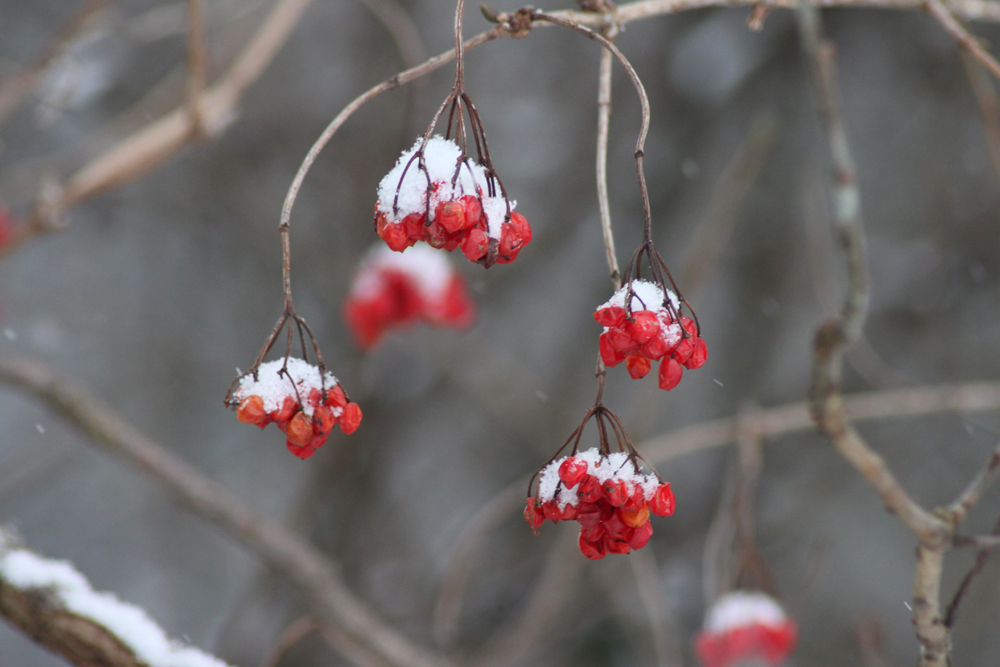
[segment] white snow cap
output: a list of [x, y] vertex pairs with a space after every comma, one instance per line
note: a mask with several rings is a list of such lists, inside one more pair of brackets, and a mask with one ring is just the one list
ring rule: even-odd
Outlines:
[[[140, 607], [120, 601], [111, 593], [94, 591], [84, 576], [67, 561], [45, 559], [25, 549], [12, 549], [0, 554], [0, 577], [19, 589], [44, 588], [50, 590], [62, 603], [68, 611], [91, 620], [107, 629], [126, 644], [140, 661], [154, 667], [229, 667], [226, 663], [198, 649], [168, 638], [164, 632]], [[0, 551], [4, 545], [0, 538]]]
[[[234, 393], [234, 397], [238, 402], [251, 395], [257, 395], [261, 397], [265, 411], [269, 413], [280, 408], [286, 397], [296, 398], [296, 392], [292, 384], [293, 379], [298, 389], [298, 397], [301, 401], [303, 411], [310, 417], [313, 413], [313, 407], [307, 401], [311, 389], [331, 389], [338, 384], [337, 378], [327, 371], [325, 377], [321, 379], [319, 368], [300, 358], [287, 358], [287, 375], [278, 375], [285, 363], [284, 358], [261, 364], [255, 381], [253, 374], [249, 374], [242, 378], [238, 387]], [[337, 412], [341, 408], [337, 408], [332, 411], [339, 417]]]
[[[679, 301], [674, 293], [669, 289], [665, 291], [658, 285], [649, 281], [639, 279], [632, 281], [632, 298], [631, 311], [648, 310], [657, 311], [664, 309], [665, 293], [675, 311], [679, 308]], [[620, 289], [606, 302], [598, 307], [597, 310], [616, 306], [624, 308], [628, 286], [627, 284]]]
[[757, 624], [775, 627], [785, 624], [788, 620], [784, 611], [778, 602], [764, 593], [758, 591], [736, 590], [722, 596], [713, 604], [706, 617], [704, 625], [705, 631], [711, 633], [723, 633], [736, 628]]
[[[602, 483], [610, 479], [619, 480], [640, 486], [647, 501], [652, 499], [660, 483], [656, 475], [637, 472], [628, 459], [628, 454], [624, 452], [613, 452], [605, 456], [596, 448], [577, 452], [574, 456], [588, 464], [588, 474], [593, 475]], [[558, 487], [557, 505], [562, 508], [568, 505], [576, 506], [579, 502], [576, 489], [579, 485], [567, 488], [564, 482], [561, 486], [558, 471], [560, 466], [569, 456], [554, 461], [543, 468], [539, 474], [538, 500], [543, 503], [555, 498]]]
[[[437, 135], [429, 140], [424, 150], [425, 172], [418, 167], [419, 159], [410, 160], [419, 149], [423, 138], [418, 138], [413, 147], [402, 154], [395, 166], [382, 180], [378, 188], [377, 211], [384, 213], [388, 222], [399, 222], [407, 215], [414, 213], [424, 214], [428, 210], [427, 193], [431, 188], [429, 207], [432, 217], [438, 203], [455, 200], [464, 195], [482, 195], [482, 206], [488, 222], [487, 236], [500, 239], [501, 227], [507, 212], [507, 204], [498, 187], [497, 195], [490, 198], [485, 168], [470, 158], [460, 164], [461, 148], [454, 142]], [[510, 211], [514, 210], [516, 202], [510, 201]], [[456, 171], [458, 176], [453, 188], [452, 179], [456, 177]], [[398, 210], [392, 210], [394, 199]], [[430, 189], [428, 183], [428, 175], [431, 182]]]
[[376, 243], [363, 260], [349, 293], [359, 298], [374, 298], [381, 290], [383, 279], [381, 274], [382, 270], [395, 270], [412, 278], [422, 297], [427, 301], [433, 303], [444, 297], [456, 272], [444, 252], [423, 244], [415, 245], [400, 252], [391, 251], [384, 243]]

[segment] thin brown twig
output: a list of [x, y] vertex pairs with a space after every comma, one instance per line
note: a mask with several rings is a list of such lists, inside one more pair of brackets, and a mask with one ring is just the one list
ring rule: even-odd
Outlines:
[[73, 39], [89, 26], [92, 18], [108, 4], [108, 0], [88, 0], [65, 27], [61, 29], [36, 60], [19, 72], [6, 78], [0, 86], [0, 126], [7, 118], [33, 90], [48, 67], [62, 54]]
[[28, 390], [107, 450], [127, 460], [155, 479], [196, 514], [214, 523], [282, 573], [301, 590], [319, 619], [343, 632], [357, 643], [396, 667], [446, 667], [452, 663], [446, 657], [413, 643], [390, 626], [348, 588], [336, 564], [304, 538], [253, 511], [239, 498], [217, 482], [203, 475], [134, 428], [86, 390], [57, 375], [43, 365], [25, 360], [0, 360], [0, 381]]
[[[946, 607], [943, 622], [946, 628], [952, 628], [955, 622], [958, 609], [967, 592], [970, 588], [972, 582], [978, 575], [988, 560], [992, 549], [1000, 548], [1000, 517], [994, 523], [991, 535], [972, 539], [973, 544], [977, 547], [978, 551], [974, 562], [960, 584], [950, 602]], [[953, 539], [953, 546], [959, 546], [959, 539]], [[990, 546], [991, 541], [994, 546]]]
[[956, 18], [952, 12], [939, 0], [925, 0], [925, 6], [928, 13], [958, 42], [959, 46], [981, 63], [993, 76], [1000, 80], [1000, 64], [982, 45], [979, 40], [968, 31]]
[[[611, 279], [615, 292], [621, 287], [621, 276], [616, 254], [610, 211], [607, 180], [607, 156], [609, 127], [612, 108], [612, 54], [609, 50], [603, 49], [600, 56], [598, 90], [598, 117], [596, 151], [596, 185], [604, 248]], [[618, 28], [613, 25], [603, 29], [603, 34], [609, 41], [614, 39]]]
[[201, 106], [201, 94], [205, 86], [207, 71], [207, 54], [205, 42], [205, 34], [202, 6], [202, 0], [188, 0], [188, 15], [187, 34], [188, 46], [187, 55], [188, 77], [186, 89], [187, 105], [191, 120], [191, 130], [195, 137], [201, 139], [207, 136], [206, 128]]
[[284, 629], [275, 643], [262, 658], [258, 667], [277, 667], [288, 651], [310, 633], [319, 629], [319, 625], [311, 616], [303, 616], [294, 621]]

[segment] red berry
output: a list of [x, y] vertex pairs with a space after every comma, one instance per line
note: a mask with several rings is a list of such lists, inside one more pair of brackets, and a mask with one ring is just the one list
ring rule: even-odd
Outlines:
[[681, 316], [679, 319], [680, 324], [689, 335], [693, 337], [698, 337], [700, 333], [694, 320], [685, 316]]
[[610, 505], [614, 507], [619, 507], [625, 503], [628, 497], [625, 483], [621, 480], [606, 480], [603, 486], [604, 495]]
[[581, 534], [578, 541], [579, 547], [584, 556], [591, 560], [597, 560], [603, 558], [606, 553], [605, 547], [603, 541], [592, 543], [585, 540], [581, 531]]
[[634, 512], [646, 506], [643, 489], [637, 485], [633, 485], [629, 487], [629, 496], [626, 502], [622, 507], [623, 511]]
[[[475, 318], [475, 304], [470, 297], [464, 281], [461, 275], [456, 274], [452, 278], [447, 289], [444, 301], [444, 305], [441, 315], [441, 323], [460, 328], [471, 326]], [[432, 317], [427, 319], [433, 321]]]
[[669, 516], [674, 513], [675, 505], [675, 497], [668, 482], [658, 486], [654, 495], [648, 505], [651, 512], [659, 516]]
[[482, 208], [478, 198], [472, 195], [464, 195], [460, 200], [464, 208], [465, 220], [464, 228], [468, 229], [476, 227], [483, 216], [482, 212]]
[[624, 323], [626, 319], [626, 313], [624, 308], [616, 306], [609, 307], [600, 309], [594, 313], [595, 320], [601, 325], [605, 327], [621, 327]]
[[[333, 413], [333, 409], [325, 406], [321, 406], [314, 409], [313, 420], [313, 428], [314, 438], [323, 435], [323, 442], [337, 422], [337, 418]], [[313, 447], [319, 447], [314, 444]]]
[[401, 252], [411, 245], [404, 228], [402, 224], [398, 223], [386, 223], [379, 232], [379, 236], [384, 240], [390, 249], [397, 252]]
[[562, 518], [567, 521], [577, 519], [578, 517], [579, 506], [575, 505], [567, 504], [562, 510]]
[[602, 497], [603, 489], [596, 477], [588, 474], [584, 476], [577, 490], [577, 494], [580, 499], [586, 502], [595, 502]]
[[[613, 538], [609, 535], [605, 537], [604, 543], [607, 553], [623, 554], [627, 554], [632, 550], [627, 540]], [[629, 535], [629, 539], [633, 536]]]
[[521, 246], [527, 245], [532, 239], [533, 234], [529, 224], [525, 217], [519, 213], [515, 212], [511, 212], [511, 223], [521, 240]]
[[460, 245], [463, 253], [471, 262], [476, 262], [486, 255], [489, 243], [489, 239], [486, 233], [482, 229], [475, 228], [468, 231], [464, 239]]
[[338, 407], [342, 408], [346, 406], [348, 401], [342, 388], [339, 384], [326, 391], [326, 399], [324, 405], [331, 407]]
[[575, 487], [587, 475], [588, 469], [588, 463], [576, 457], [571, 457], [566, 458], [560, 465], [558, 471], [559, 478], [569, 487]]
[[340, 419], [339, 425], [343, 433], [348, 435], [356, 431], [360, 424], [362, 419], [362, 412], [357, 403], [349, 402], [343, 409]]
[[466, 227], [465, 207], [458, 201], [449, 201], [438, 204], [435, 211], [435, 217], [437, 221], [444, 230], [449, 233], [454, 233]]
[[595, 507], [593, 508], [578, 507], [578, 512], [576, 519], [584, 529], [590, 529], [600, 525], [601, 519], [600, 513]]
[[606, 367], [612, 367], [621, 363], [627, 357], [614, 347], [609, 336], [610, 331], [600, 334], [599, 341], [599, 349], [601, 358]]
[[613, 348], [617, 350], [624, 355], [633, 354], [639, 351], [641, 344], [634, 340], [631, 334], [622, 329], [615, 327], [608, 330], [605, 334]]
[[410, 245], [418, 241], [424, 240], [425, 234], [425, 216], [421, 213], [411, 213], [403, 218], [402, 223]]
[[659, 360], [668, 352], [670, 348], [661, 330], [660, 334], [651, 339], [643, 345], [641, 351], [642, 355], [651, 360]]
[[647, 375], [651, 368], [651, 364], [650, 360], [642, 356], [635, 354], [626, 356], [625, 360], [628, 372], [633, 379], [641, 379]]
[[240, 403], [237, 412], [237, 417], [240, 422], [256, 425], [263, 429], [271, 421], [271, 417], [264, 411], [263, 401], [259, 395], [252, 395], [243, 399]]
[[289, 451], [300, 459], [307, 459], [315, 453], [316, 449], [309, 446], [305, 446], [299, 447], [290, 441], [286, 441], [286, 446]]
[[534, 532], [543, 524], [545, 519], [543, 511], [535, 503], [535, 497], [528, 497], [524, 514], [525, 519]]
[[545, 502], [542, 506], [542, 510], [545, 518], [553, 522], [554, 523], [562, 520], [562, 513], [556, 502], [553, 500]]
[[589, 542], [594, 543], [601, 541], [607, 533], [606, 529], [603, 524], [599, 523], [591, 527], [581, 527], [581, 535], [583, 539]]
[[632, 313], [632, 320], [625, 324], [624, 329], [630, 334], [634, 341], [640, 344], [645, 344], [659, 334], [660, 330], [660, 324], [656, 314], [652, 311], [648, 310], [643, 310]]
[[289, 421], [298, 410], [299, 407], [294, 399], [290, 396], [286, 396], [279, 410], [272, 413], [272, 417], [282, 431], [285, 430]]
[[299, 447], [303, 447], [309, 443], [313, 436], [313, 429], [312, 420], [302, 411], [298, 411], [288, 423], [285, 432], [289, 443]]
[[687, 360], [682, 364], [689, 369], [696, 369], [701, 367], [707, 361], [707, 346], [703, 338], [698, 337], [693, 339], [693, 349], [691, 354]]
[[670, 390], [677, 386], [681, 379], [683, 374], [683, 368], [674, 358], [665, 357], [661, 363], [658, 374], [658, 384], [660, 389], [666, 390]]
[[628, 511], [622, 508], [621, 515], [622, 520], [628, 527], [637, 528], [645, 524], [649, 521], [650, 512], [647, 506], [645, 505], [638, 510], [634, 511]]
[[635, 528], [629, 543], [632, 548], [637, 550], [645, 546], [652, 534], [653, 530], [651, 522], [647, 521], [647, 522]]
[[672, 356], [679, 364], [685, 364], [693, 353], [695, 345], [695, 338], [690, 336], [679, 342], [672, 354]]

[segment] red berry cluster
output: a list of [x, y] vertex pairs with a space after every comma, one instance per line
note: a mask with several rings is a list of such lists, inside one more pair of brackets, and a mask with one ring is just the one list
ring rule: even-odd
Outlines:
[[[514, 204], [498, 194], [484, 167], [470, 162], [454, 142], [435, 135], [424, 146], [422, 139], [402, 155], [395, 168], [384, 177], [379, 187], [374, 219], [375, 229], [391, 250], [399, 252], [421, 241], [437, 249], [452, 251], [459, 248], [470, 261], [486, 265], [512, 262], [523, 247], [531, 241], [532, 231], [525, 217], [512, 210]], [[495, 257], [490, 254], [491, 241], [495, 248]]]
[[262, 364], [255, 375], [249, 374], [244, 377], [234, 395], [238, 420], [264, 428], [273, 421], [286, 436], [286, 445], [289, 451], [301, 459], [308, 458], [325, 443], [334, 426], [339, 425], [344, 434], [351, 434], [359, 427], [363, 414], [356, 403], [349, 401], [335, 377], [327, 372], [324, 377], [318, 368], [300, 359], [290, 358], [286, 361], [278, 360]]
[[660, 483], [656, 476], [639, 473], [627, 454], [620, 452], [605, 455], [594, 449], [552, 462], [540, 471], [537, 497], [528, 497], [524, 517], [535, 532], [547, 519], [553, 522], [576, 520], [581, 526], [578, 544], [581, 551], [588, 559], [602, 559], [608, 553], [625, 554], [645, 546], [654, 531], [649, 520], [651, 513], [661, 516], [668, 516], [674, 513], [675, 499], [669, 483]]
[[[391, 250], [399, 252], [422, 240], [434, 248], [452, 251], [458, 247], [471, 262], [480, 263], [487, 255], [490, 240], [487, 219], [477, 196], [465, 195], [456, 200], [450, 200], [437, 204], [429, 224], [425, 213], [410, 213], [399, 222], [388, 222], [388, 215], [376, 209], [375, 222], [377, 232]], [[496, 263], [505, 264], [514, 261], [523, 246], [531, 242], [532, 234], [529, 222], [520, 214], [512, 210], [510, 220], [502, 223]]]
[[[661, 360], [658, 375], [659, 388], [666, 390], [672, 389], [682, 380], [683, 368], [694, 369], [701, 367], [707, 359], [707, 347], [694, 320], [678, 314], [676, 297], [653, 283], [637, 280], [631, 282], [632, 299], [631, 313], [626, 310], [625, 303], [629, 286], [624, 287], [594, 313], [595, 320], [606, 328], [599, 338], [600, 354], [605, 366], [612, 367], [624, 361], [632, 379], [644, 378], [649, 372], [653, 362]], [[673, 308], [666, 308], [667, 298], [673, 304]]]
[[444, 255], [426, 247], [417, 247], [402, 253], [391, 252], [380, 245], [368, 255], [355, 277], [343, 311], [345, 319], [358, 345], [366, 350], [376, 345], [387, 330], [423, 321], [433, 325], [463, 328], [470, 326], [475, 318], [475, 305], [469, 294], [462, 276], [453, 269]]
[[695, 651], [704, 667], [733, 667], [751, 662], [769, 665], [781, 665], [793, 649], [797, 640], [797, 627], [774, 599], [761, 592], [749, 591], [734, 591], [723, 596], [712, 606], [706, 618], [705, 627], [695, 639]]

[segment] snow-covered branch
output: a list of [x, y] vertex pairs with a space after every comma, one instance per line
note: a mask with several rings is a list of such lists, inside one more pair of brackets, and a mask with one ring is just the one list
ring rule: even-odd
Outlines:
[[227, 667], [226, 663], [202, 651], [170, 638], [140, 607], [121, 601], [111, 593], [94, 591], [87, 579], [68, 561], [47, 559], [20, 546], [12, 534], [0, 528], [0, 615], [45, 648], [64, 657], [73, 665], [111, 667]]

